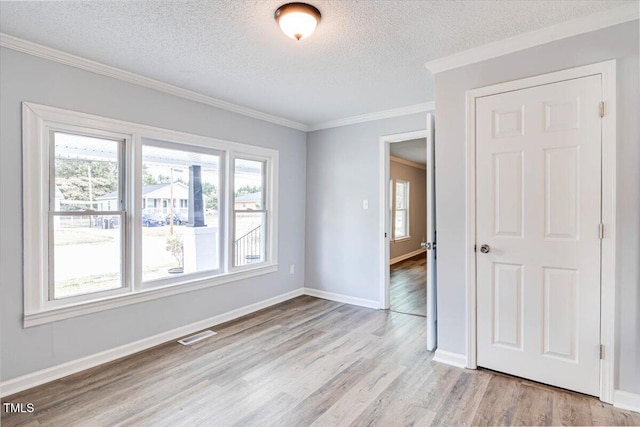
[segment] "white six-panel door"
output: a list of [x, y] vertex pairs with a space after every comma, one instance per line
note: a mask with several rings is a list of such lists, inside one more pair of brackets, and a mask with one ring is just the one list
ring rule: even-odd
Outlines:
[[601, 94], [601, 77], [597, 75], [484, 97], [476, 100], [477, 354], [478, 366], [597, 396], [599, 389], [600, 273], [601, 269], [599, 225], [601, 221], [601, 119], [599, 113]]

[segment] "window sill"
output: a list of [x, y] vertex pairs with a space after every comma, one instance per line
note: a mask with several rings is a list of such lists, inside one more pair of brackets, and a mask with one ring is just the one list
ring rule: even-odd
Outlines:
[[242, 271], [227, 274], [211, 278], [202, 278], [188, 283], [169, 285], [159, 288], [148, 289], [126, 294], [76, 304], [59, 308], [44, 310], [24, 316], [23, 327], [26, 328], [102, 311], [165, 297], [220, 285], [235, 281], [275, 272], [278, 270], [278, 263], [273, 263]]
[[404, 237], [396, 239], [393, 240], [394, 243], [398, 242], [402, 242], [407, 241], [411, 239], [411, 236], [408, 236]]

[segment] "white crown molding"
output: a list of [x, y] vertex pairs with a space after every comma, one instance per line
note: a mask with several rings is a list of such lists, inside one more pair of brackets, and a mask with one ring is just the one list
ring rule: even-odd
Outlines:
[[425, 64], [426, 68], [434, 74], [483, 61], [566, 38], [635, 20], [640, 19], [639, 2], [630, 2], [630, 4], [617, 8], [597, 13], [551, 26], [487, 44], [467, 50], [442, 58], [430, 61]]
[[306, 132], [401, 116], [434, 110], [435, 106], [434, 102], [430, 102], [340, 119], [309, 125], [266, 113], [208, 96], [104, 64], [35, 43], [0, 32], [0, 46], [105, 76], [179, 97], [196, 102], [264, 121]]
[[49, 60], [120, 80], [129, 83], [148, 88], [203, 104], [264, 121], [302, 131], [308, 131], [308, 125], [280, 117], [211, 97], [166, 83], [94, 61], [41, 45], [2, 33], [0, 33], [0, 46]]
[[393, 162], [401, 164], [418, 169], [425, 170], [426, 170], [426, 164], [423, 164], [409, 160], [391, 155], [390, 156], [389, 158], [391, 162]]
[[435, 103], [432, 101], [424, 103], [382, 111], [354, 116], [341, 119], [334, 120], [313, 124], [308, 126], [308, 132], [360, 123], [407, 115], [435, 110]]

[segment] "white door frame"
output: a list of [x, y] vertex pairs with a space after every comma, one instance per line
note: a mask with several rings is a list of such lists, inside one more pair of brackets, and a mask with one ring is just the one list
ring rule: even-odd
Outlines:
[[615, 299], [616, 198], [616, 60], [603, 62], [523, 79], [466, 91], [466, 169], [467, 173], [466, 194], [466, 271], [467, 297], [467, 368], [477, 369], [477, 334], [476, 251], [476, 151], [475, 128], [476, 98], [533, 87], [587, 76], [600, 75], [602, 79], [602, 99], [605, 104], [605, 112], [602, 122], [602, 221], [605, 227], [605, 238], [601, 240], [601, 280], [600, 341], [605, 349], [605, 357], [600, 362], [600, 400], [609, 403], [613, 402], [615, 362], [615, 321], [614, 316], [616, 303]]
[[[390, 303], [390, 286], [389, 282], [390, 274], [390, 250], [389, 246], [391, 237], [389, 201], [390, 157], [390, 144], [403, 141], [421, 138], [427, 139], [427, 147], [428, 149], [429, 129], [422, 130], [383, 136], [379, 137], [380, 180], [379, 184], [380, 194], [380, 230], [382, 230], [379, 250], [381, 267], [379, 280], [380, 292], [380, 309], [389, 309]], [[433, 329], [427, 325], [427, 343], [431, 343], [435, 342], [436, 337], [432, 336]], [[427, 278], [427, 294], [435, 295], [434, 283]], [[434, 319], [435, 313], [431, 313], [430, 305], [427, 301], [427, 323]], [[432, 203], [430, 197], [427, 197], [427, 210], [432, 208]], [[429, 174], [430, 165], [428, 163], [426, 173]]]

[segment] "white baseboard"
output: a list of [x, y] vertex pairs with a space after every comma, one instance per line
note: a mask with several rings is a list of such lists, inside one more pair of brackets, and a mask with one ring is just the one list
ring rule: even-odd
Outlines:
[[618, 408], [632, 411], [640, 413], [640, 394], [633, 393], [619, 390], [615, 390], [614, 393], [613, 405]]
[[437, 349], [433, 358], [433, 362], [434, 361], [446, 364], [460, 368], [466, 368], [467, 361], [467, 357], [464, 355], [445, 351]]
[[325, 291], [304, 287], [304, 294], [315, 297], [329, 300], [359, 306], [376, 309], [380, 309], [380, 305], [379, 301], [377, 301], [359, 298], [341, 294], [333, 293]]
[[0, 397], [8, 396], [27, 389], [112, 361], [124, 357], [196, 332], [237, 318], [302, 295], [305, 293], [302, 288], [295, 290], [206, 319], [127, 344], [78, 359], [5, 381], [0, 383]]
[[400, 256], [394, 258], [390, 260], [390, 265], [392, 265], [399, 262], [413, 257], [426, 252], [426, 249], [422, 248], [419, 249]]

